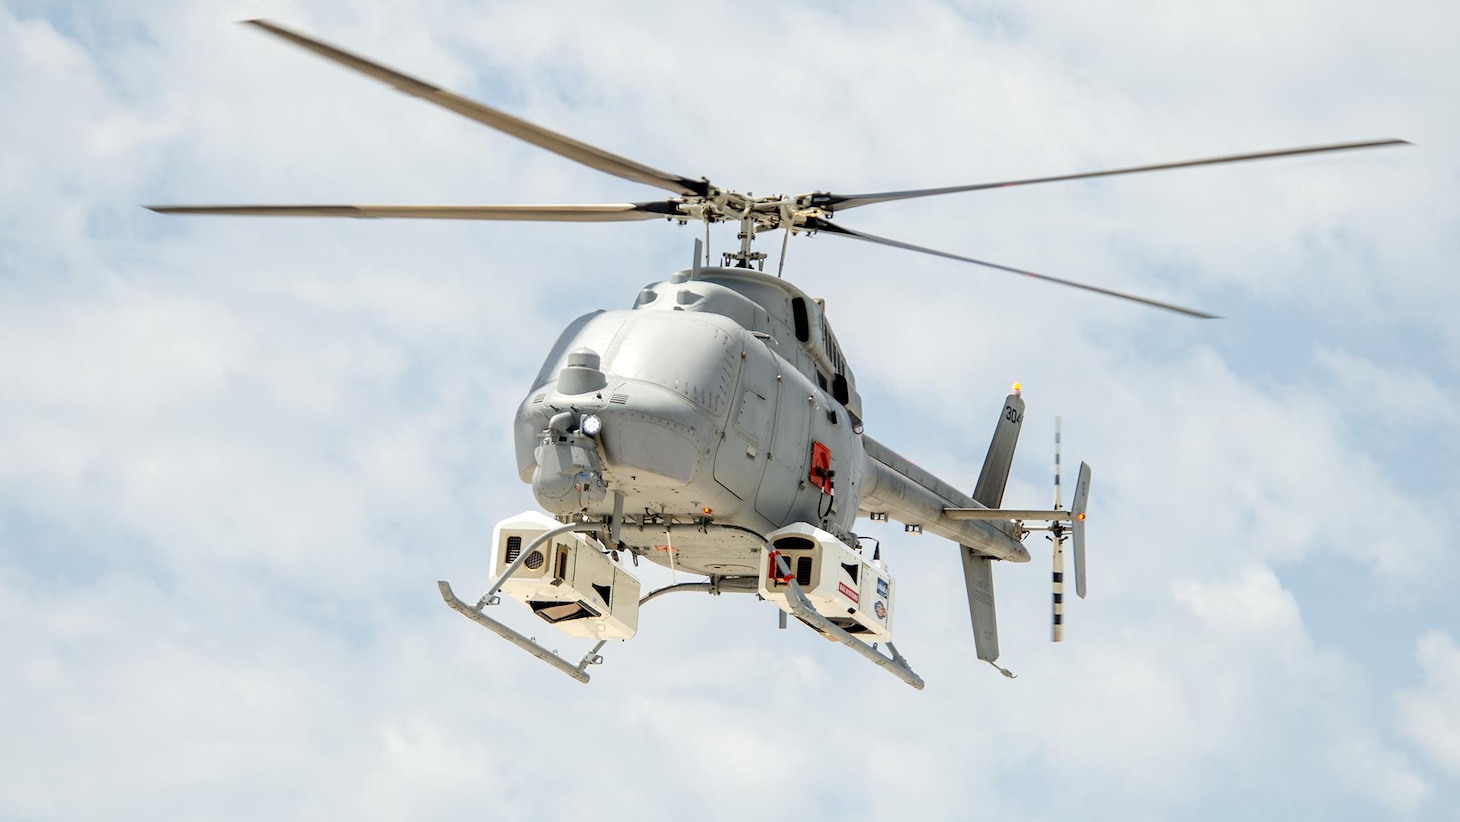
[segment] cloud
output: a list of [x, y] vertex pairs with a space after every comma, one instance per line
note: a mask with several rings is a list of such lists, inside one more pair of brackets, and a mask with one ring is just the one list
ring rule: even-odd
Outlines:
[[1377, 800], [1396, 815], [1409, 816], [1415, 814], [1431, 793], [1430, 785], [1410, 767], [1403, 757], [1365, 736], [1354, 736], [1340, 741], [1331, 748], [1328, 759], [1335, 779], [1343, 779], [1352, 774], [1363, 774], [1361, 778], [1351, 781], [1347, 786], [1354, 792]]
[[1460, 648], [1449, 634], [1441, 631], [1433, 631], [1422, 636], [1415, 645], [1415, 656], [1423, 673], [1423, 682], [1420, 688], [1400, 692], [1398, 699], [1401, 726], [1406, 736], [1439, 766], [1451, 774], [1460, 774]]
[[1391, 426], [1427, 426], [1443, 431], [1452, 431], [1460, 421], [1460, 408], [1451, 393], [1418, 368], [1387, 368], [1366, 358], [1338, 350], [1323, 348], [1315, 352], [1315, 363], [1333, 379], [1335, 392], [1341, 396], [1346, 407], [1355, 412], [1361, 411], [1383, 424]]

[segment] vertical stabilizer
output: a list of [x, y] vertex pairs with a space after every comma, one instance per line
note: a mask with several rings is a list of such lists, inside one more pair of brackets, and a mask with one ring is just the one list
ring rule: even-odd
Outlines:
[[975, 639], [977, 657], [981, 660], [988, 662], [1012, 679], [1012, 673], [997, 665], [996, 661], [1000, 655], [992, 573], [992, 558], [977, 553], [966, 546], [960, 546], [971, 620]]
[[1009, 475], [1022, 423], [1025, 407], [1017, 382], [1014, 391], [1006, 397], [992, 440], [972, 497], [979, 503], [988, 508], [999, 508], [1002, 498]]

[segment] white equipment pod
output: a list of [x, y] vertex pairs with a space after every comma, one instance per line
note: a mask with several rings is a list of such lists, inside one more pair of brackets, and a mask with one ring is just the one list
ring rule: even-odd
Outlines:
[[[594, 640], [627, 639], [636, 635], [641, 582], [605, 554], [602, 543], [590, 535], [571, 532], [557, 535], [534, 550], [512, 576], [502, 584], [501, 591], [529, 607], [539, 617], [570, 636]], [[499, 522], [494, 531], [493, 571], [499, 577], [527, 546], [546, 532], [562, 524], [540, 512], [530, 511]]]
[[786, 594], [789, 585], [773, 563], [773, 553], [784, 558], [790, 572], [816, 611], [847, 632], [870, 643], [891, 641], [894, 580], [880, 561], [869, 560], [831, 534], [807, 523], [797, 523], [771, 533], [766, 537], [774, 552], [762, 552], [759, 568], [759, 594], [787, 613], [792, 613]]

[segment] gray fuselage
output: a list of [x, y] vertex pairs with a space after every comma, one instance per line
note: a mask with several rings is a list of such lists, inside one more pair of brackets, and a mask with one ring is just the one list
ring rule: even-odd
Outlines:
[[[713, 577], [756, 574], [760, 535], [794, 522], [809, 522], [849, 542], [857, 513], [883, 512], [1003, 559], [1028, 559], [1022, 545], [990, 522], [945, 522], [940, 509], [978, 505], [965, 495], [862, 435], [861, 405], [853, 377], [817, 301], [784, 280], [746, 269], [707, 268], [682, 271], [641, 291], [632, 309], [595, 312], [576, 319], [561, 335], [517, 412], [514, 434], [519, 475], [533, 486], [540, 505], [561, 517], [608, 518], [622, 504], [621, 542], [659, 564], [674, 566]], [[561, 420], [591, 416], [600, 418], [602, 430], [590, 438]], [[829, 484], [813, 471], [814, 451], [829, 452]]]

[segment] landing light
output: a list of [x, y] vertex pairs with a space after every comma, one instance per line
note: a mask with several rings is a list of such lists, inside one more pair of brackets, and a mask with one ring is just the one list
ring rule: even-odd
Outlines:
[[595, 437], [601, 432], [602, 426], [602, 420], [597, 414], [590, 414], [583, 417], [580, 422], [580, 429], [582, 433], [590, 437]]

